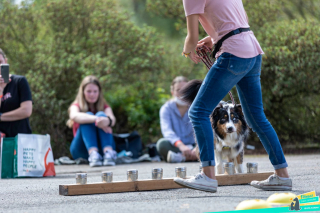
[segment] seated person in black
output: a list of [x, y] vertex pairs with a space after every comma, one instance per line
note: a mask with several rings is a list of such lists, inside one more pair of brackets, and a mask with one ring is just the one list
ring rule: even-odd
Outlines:
[[[0, 72], [0, 95], [1, 99], [0, 104], [0, 132], [5, 134], [6, 137], [15, 137], [19, 133], [31, 134], [31, 128], [29, 122], [29, 118], [32, 113], [32, 100], [30, 88], [28, 83], [25, 77], [17, 75], [9, 75], [9, 83], [4, 83], [4, 80], [1, 75], [1, 69]], [[7, 64], [7, 59], [1, 48], [0, 51], [0, 64]]]

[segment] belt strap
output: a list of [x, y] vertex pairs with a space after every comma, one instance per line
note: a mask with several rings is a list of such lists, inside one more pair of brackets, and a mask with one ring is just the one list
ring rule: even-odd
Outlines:
[[211, 55], [213, 59], [214, 58], [215, 58], [216, 53], [220, 50], [221, 47], [223, 42], [224, 41], [230, 37], [234, 35], [240, 34], [240, 33], [244, 32], [251, 31], [250, 28], [239, 28], [230, 32], [224, 36], [215, 44], [214, 49]]

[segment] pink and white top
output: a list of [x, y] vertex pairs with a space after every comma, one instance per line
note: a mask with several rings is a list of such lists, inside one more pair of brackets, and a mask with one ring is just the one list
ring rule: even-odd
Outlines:
[[[211, 38], [214, 44], [218, 42], [222, 37], [231, 31], [235, 30], [238, 28], [249, 28], [248, 19], [246, 13], [241, 0], [183, 0], [185, 15], [187, 16], [195, 14], [199, 14], [199, 20], [204, 29]], [[224, 41], [220, 50], [215, 57], [218, 58], [222, 53], [227, 52], [241, 58], [251, 58], [264, 53], [252, 31], [247, 32], [243, 32], [239, 34], [233, 36]]]

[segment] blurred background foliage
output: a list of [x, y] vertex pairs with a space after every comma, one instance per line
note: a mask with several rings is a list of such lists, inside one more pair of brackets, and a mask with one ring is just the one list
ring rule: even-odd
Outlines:
[[[113, 132], [122, 133], [137, 130], [145, 144], [156, 142], [161, 136], [159, 124], [159, 110], [162, 104], [170, 98], [170, 85], [173, 78], [178, 75], [183, 75], [191, 79], [203, 79], [207, 71], [203, 64], [196, 65], [180, 56], [186, 34], [186, 24], [181, 0], [117, 0], [44, 0], [26, 1], [16, 6], [12, 1], [0, 0], [0, 46], [8, 56], [12, 73], [26, 76], [32, 89], [34, 106], [33, 114], [30, 120], [34, 133], [44, 134], [50, 133], [55, 156], [69, 155], [69, 148], [73, 133], [65, 124], [68, 118], [68, 107], [74, 99], [81, 79], [87, 75], [94, 74], [101, 79], [106, 99], [112, 107], [117, 118], [117, 123]], [[265, 108], [268, 119], [272, 123], [284, 145], [297, 146], [319, 144], [320, 136], [319, 128], [320, 124], [320, 78], [320, 25], [320, 0], [243, 0], [249, 19], [251, 27], [265, 52], [261, 76]], [[258, 147], [262, 147], [256, 135], [252, 133], [248, 143]], [[205, 31], [200, 27], [201, 35], [205, 37]], [[237, 96], [234, 88], [232, 93]]]

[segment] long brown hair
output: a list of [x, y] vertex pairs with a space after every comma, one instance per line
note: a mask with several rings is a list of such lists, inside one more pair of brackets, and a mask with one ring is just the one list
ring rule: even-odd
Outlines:
[[[77, 96], [76, 97], [72, 104], [70, 106], [68, 110], [69, 116], [70, 114], [70, 107], [74, 104], [78, 104], [80, 109], [80, 112], [88, 112], [89, 110], [89, 106], [86, 100], [85, 99], [84, 93], [85, 87], [89, 84], [93, 84], [99, 87], [99, 97], [96, 103], [94, 103], [94, 107], [96, 111], [104, 111], [104, 107], [107, 103], [104, 97], [103, 96], [101, 85], [99, 81], [95, 76], [91, 75], [90, 76], [86, 76], [82, 81], [79, 87]], [[70, 119], [67, 122], [67, 126], [72, 127], [74, 122]]]

